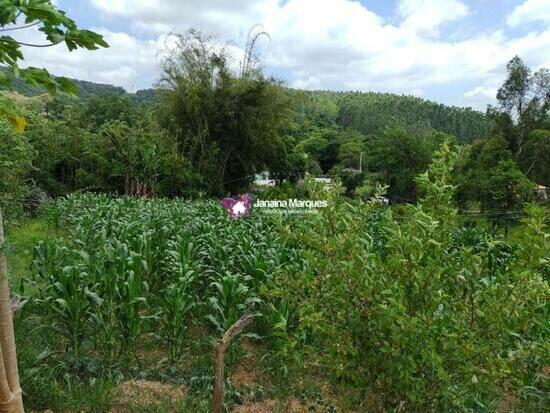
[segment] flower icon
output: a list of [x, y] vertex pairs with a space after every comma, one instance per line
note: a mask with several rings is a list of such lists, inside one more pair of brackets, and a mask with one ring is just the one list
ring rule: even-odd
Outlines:
[[249, 216], [252, 211], [252, 196], [249, 194], [244, 194], [236, 197], [230, 198], [224, 198], [221, 203], [223, 208], [228, 211], [232, 219], [237, 219], [241, 217]]

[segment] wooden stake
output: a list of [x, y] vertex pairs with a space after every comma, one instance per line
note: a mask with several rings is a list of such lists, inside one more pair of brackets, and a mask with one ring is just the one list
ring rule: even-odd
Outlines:
[[253, 322], [254, 318], [251, 312], [247, 311], [239, 320], [226, 331], [219, 342], [215, 345], [214, 352], [215, 374], [215, 379], [212, 403], [212, 413], [223, 413], [224, 391], [224, 359], [225, 353], [231, 342], [231, 341]]
[[19, 381], [12, 313], [7, 267], [7, 261], [3, 250], [4, 242], [4, 232], [2, 211], [0, 207], [0, 413], [24, 413], [21, 390]]

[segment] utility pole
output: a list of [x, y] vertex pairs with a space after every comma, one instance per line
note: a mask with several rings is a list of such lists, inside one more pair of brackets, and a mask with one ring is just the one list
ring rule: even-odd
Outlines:
[[0, 354], [0, 413], [23, 413], [22, 393], [19, 381], [16, 352], [12, 309], [9, 286], [7, 267], [7, 260], [4, 251], [4, 232], [2, 210], [0, 207]]

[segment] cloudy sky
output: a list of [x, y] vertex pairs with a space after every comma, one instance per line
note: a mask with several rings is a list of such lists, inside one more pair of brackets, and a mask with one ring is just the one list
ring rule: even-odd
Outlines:
[[47, 67], [53, 74], [122, 86], [130, 91], [151, 87], [159, 76], [159, 50], [165, 43], [165, 35], [171, 31], [183, 31], [191, 27], [215, 34], [238, 56], [251, 26], [260, 22], [271, 37], [271, 41], [263, 41], [259, 48], [266, 72], [282, 80], [292, 88], [375, 91], [410, 94], [445, 103], [484, 109], [488, 103], [493, 103], [496, 90], [504, 79], [506, 62], [518, 53], [531, 68], [550, 67], [550, 0], [204, 0], [56, 0], [57, 4], [82, 27], [101, 32], [111, 45], [110, 49], [93, 52], [81, 51], [69, 54], [61, 46], [45, 49], [31, 49], [24, 51], [30, 65]]

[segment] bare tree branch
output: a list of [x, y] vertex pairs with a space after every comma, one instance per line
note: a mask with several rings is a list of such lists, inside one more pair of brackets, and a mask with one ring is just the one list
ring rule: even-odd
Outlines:
[[225, 332], [222, 338], [215, 346], [214, 356], [215, 360], [215, 379], [212, 403], [212, 411], [215, 413], [222, 413], [223, 409], [224, 391], [224, 359], [225, 353], [232, 340], [238, 335], [254, 321], [254, 317], [251, 311], [247, 310], [240, 319]]

